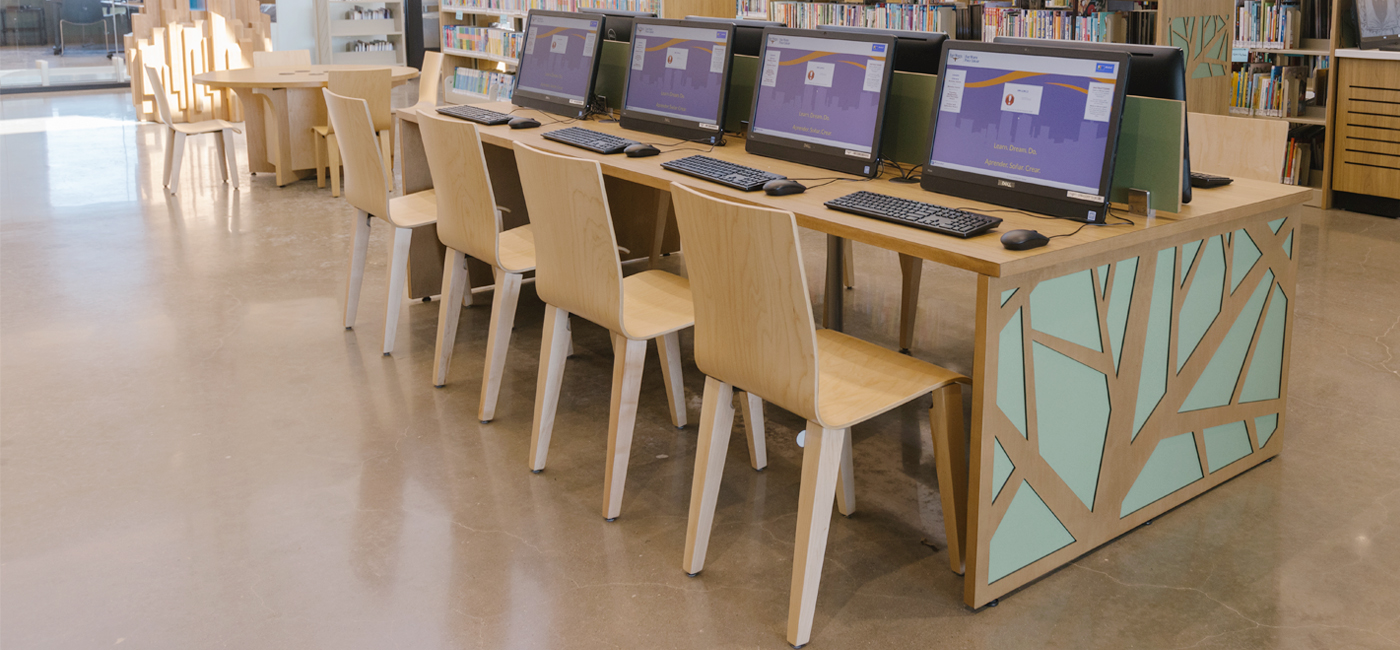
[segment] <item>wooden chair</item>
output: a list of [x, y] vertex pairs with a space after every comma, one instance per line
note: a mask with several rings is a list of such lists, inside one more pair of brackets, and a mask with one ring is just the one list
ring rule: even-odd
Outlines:
[[214, 133], [220, 168], [225, 182], [231, 185], [234, 190], [239, 188], [234, 132], [242, 132], [238, 124], [222, 120], [210, 120], [188, 123], [173, 122], [171, 106], [158, 70], [146, 65], [145, 74], [155, 99], [159, 116], [167, 131], [162, 182], [172, 196], [177, 193], [185, 146], [186, 136], [208, 133]]
[[442, 67], [444, 57], [440, 52], [425, 51], [418, 81], [418, 95], [414, 107], [431, 109], [437, 106], [438, 102]]
[[1239, 178], [1245, 178], [1280, 183], [1288, 142], [1289, 123], [1282, 120], [1263, 120], [1251, 118], [1188, 112], [1187, 117], [1190, 136], [1191, 170]]
[[971, 382], [967, 377], [835, 331], [815, 329], [793, 214], [723, 201], [673, 182], [672, 193], [688, 270], [694, 292], [696, 362], [706, 378], [683, 565], [689, 575], [702, 570], [733, 419], [732, 392], [737, 386], [807, 419], [787, 639], [795, 647], [809, 640], [834, 496], [843, 515], [855, 510], [850, 427], [924, 395], [934, 394], [930, 417], [953, 570], [961, 571], [966, 481], [960, 384]]
[[515, 155], [524, 196], [534, 229], [536, 252], [536, 289], [546, 308], [530, 453], [530, 468], [537, 473], [544, 469], [556, 412], [569, 338], [569, 314], [575, 314], [610, 330], [615, 354], [602, 514], [610, 521], [619, 516], [647, 344], [652, 338], [657, 340], [672, 421], [678, 428], [686, 425], [678, 331], [694, 324], [688, 280], [659, 270], [649, 270], [623, 278], [601, 167], [597, 162], [548, 153], [517, 143]]
[[466, 265], [468, 256], [487, 262], [494, 268], [495, 283], [478, 420], [487, 422], [493, 419], [524, 273], [535, 269], [535, 247], [532, 226], [525, 225], [502, 232], [501, 209], [495, 205], [493, 190], [483, 150], [476, 128], [470, 123], [421, 113], [418, 121], [428, 165], [437, 191], [438, 237], [449, 250], [444, 270], [434, 367], [434, 386], [445, 386], [464, 295], [469, 285]]
[[259, 51], [253, 52], [253, 67], [311, 66], [310, 50], [287, 50], [285, 51]]
[[346, 200], [357, 209], [349, 273], [345, 320], [345, 328], [352, 328], [355, 320], [370, 235], [371, 219], [377, 216], [396, 228], [391, 247], [390, 274], [383, 351], [386, 356], [392, 352], [406, 282], [412, 229], [436, 223], [437, 200], [434, 189], [394, 198], [389, 197], [391, 186], [387, 183], [368, 104], [365, 100], [341, 96], [327, 89], [323, 89], [329, 116], [341, 148], [346, 178]]
[[[390, 68], [375, 68], [360, 70], [332, 70], [327, 73], [327, 88], [337, 95], [365, 100], [369, 107], [374, 130], [380, 140], [379, 147], [388, 184], [392, 188], [392, 112], [390, 106], [390, 96], [392, 81]], [[340, 197], [340, 177], [341, 153], [332, 124], [312, 127], [318, 139], [316, 146], [317, 187], [325, 187], [326, 172], [329, 171], [333, 197]]]

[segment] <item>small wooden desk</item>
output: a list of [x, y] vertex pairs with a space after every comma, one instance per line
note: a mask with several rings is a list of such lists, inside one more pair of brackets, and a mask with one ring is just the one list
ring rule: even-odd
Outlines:
[[[281, 186], [314, 173], [316, 141], [311, 127], [329, 123], [321, 90], [327, 83], [327, 72], [333, 70], [354, 70], [379, 68], [384, 66], [349, 65], [313, 65], [247, 68], [207, 72], [193, 77], [195, 83], [217, 88], [231, 89], [240, 95], [244, 111], [249, 171], [254, 172], [275, 172], [277, 185]], [[417, 69], [394, 65], [391, 72], [394, 84], [401, 84], [419, 75]], [[248, 100], [253, 96], [261, 96], [264, 100]]]

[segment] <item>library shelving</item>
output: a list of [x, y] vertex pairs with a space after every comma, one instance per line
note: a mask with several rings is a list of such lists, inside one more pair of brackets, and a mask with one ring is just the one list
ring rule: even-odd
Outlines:
[[367, 2], [358, 2], [346, 0], [316, 0], [318, 60], [325, 64], [405, 65], [404, 16], [403, 0], [382, 0]]

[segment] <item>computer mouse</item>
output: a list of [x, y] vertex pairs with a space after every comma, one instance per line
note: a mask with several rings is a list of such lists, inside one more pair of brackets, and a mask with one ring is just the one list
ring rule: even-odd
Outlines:
[[1049, 242], [1049, 238], [1035, 230], [1019, 229], [1004, 233], [1000, 240], [1004, 247], [1011, 250], [1027, 250], [1043, 246]]
[[646, 144], [638, 143], [627, 146], [624, 151], [627, 157], [644, 157], [658, 155], [660, 152], [658, 148]]
[[790, 179], [779, 179], [766, 182], [763, 187], [766, 194], [774, 196], [782, 196], [803, 193], [807, 188], [798, 182]]
[[508, 123], [511, 129], [520, 129], [535, 128], [540, 126], [540, 123], [535, 119], [527, 117], [517, 117], [511, 119]]

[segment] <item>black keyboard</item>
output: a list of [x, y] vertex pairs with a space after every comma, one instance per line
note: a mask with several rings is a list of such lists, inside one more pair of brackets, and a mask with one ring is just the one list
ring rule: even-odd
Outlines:
[[713, 182], [744, 191], [754, 191], [762, 188], [765, 183], [787, 177], [765, 171], [707, 157], [702, 155], [694, 155], [661, 164], [663, 168]]
[[512, 119], [510, 115], [469, 105], [442, 106], [436, 109], [438, 113], [484, 125], [495, 125], [506, 124]]
[[1190, 183], [1192, 187], [1203, 188], [1212, 188], [1227, 185], [1231, 183], [1234, 179], [1227, 177], [1217, 176], [1194, 171], [1190, 173]]
[[860, 191], [828, 201], [824, 205], [836, 210], [902, 224], [948, 235], [965, 238], [981, 234], [999, 225], [1002, 219], [931, 204], [864, 191]]
[[621, 153], [628, 146], [639, 143], [635, 141], [579, 127], [569, 127], [548, 132], [541, 135], [546, 139], [585, 149], [602, 154], [612, 154]]

